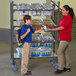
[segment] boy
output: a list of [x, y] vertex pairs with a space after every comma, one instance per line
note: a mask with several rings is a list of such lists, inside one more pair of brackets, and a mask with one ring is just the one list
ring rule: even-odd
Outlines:
[[32, 40], [32, 33], [38, 33], [42, 31], [43, 29], [43, 28], [39, 30], [36, 31], [28, 25], [32, 24], [31, 23], [31, 16], [27, 15], [26, 14], [23, 18], [24, 22], [24, 26], [27, 26], [29, 28], [23, 27], [22, 27], [20, 36], [22, 40], [23, 39], [30, 33], [30, 34], [26, 40], [25, 41], [23, 47], [22, 56], [21, 69], [21, 75], [30, 75], [31, 73], [32, 72], [28, 71], [28, 63], [29, 59], [30, 47]]

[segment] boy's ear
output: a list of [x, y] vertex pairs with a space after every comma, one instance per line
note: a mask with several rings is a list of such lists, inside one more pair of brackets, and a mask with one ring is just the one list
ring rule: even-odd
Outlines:
[[26, 18], [25, 22], [29, 21], [27, 20]]

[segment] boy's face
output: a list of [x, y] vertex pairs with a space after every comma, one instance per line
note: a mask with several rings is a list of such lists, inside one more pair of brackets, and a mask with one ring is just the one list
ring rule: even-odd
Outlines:
[[29, 26], [31, 23], [31, 19], [27, 20], [26, 21], [26, 22]]

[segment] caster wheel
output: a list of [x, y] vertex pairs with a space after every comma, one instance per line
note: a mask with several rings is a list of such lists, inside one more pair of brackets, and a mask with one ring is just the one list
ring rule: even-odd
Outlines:
[[[11, 58], [10, 60], [10, 64], [13, 65], [13, 60]], [[16, 60], [14, 60], [14, 61], [15, 61]]]
[[54, 60], [50, 60], [50, 62], [53, 66], [54, 63]]
[[16, 65], [12, 65], [12, 69], [14, 72], [18, 70], [18, 67]]
[[56, 70], [58, 69], [58, 64], [55, 64], [53, 65]]

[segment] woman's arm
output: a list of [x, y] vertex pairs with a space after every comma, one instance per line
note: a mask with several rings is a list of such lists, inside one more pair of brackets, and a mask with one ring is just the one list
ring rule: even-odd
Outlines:
[[65, 28], [62, 26], [57, 28], [52, 29], [48, 29], [48, 31], [56, 31], [63, 30]]
[[26, 33], [21, 36], [21, 39], [25, 38], [25, 37], [30, 31], [30, 29], [28, 28]]

